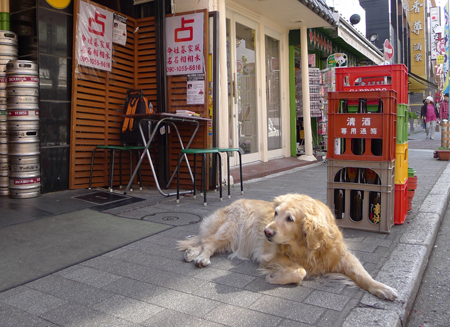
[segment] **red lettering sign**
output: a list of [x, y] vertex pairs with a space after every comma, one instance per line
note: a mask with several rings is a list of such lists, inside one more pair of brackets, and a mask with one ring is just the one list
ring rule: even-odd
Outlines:
[[[184, 19], [186, 18], [182, 17], [181, 22], [182, 27], [180, 28], [176, 28], [175, 31], [175, 42], [181, 42], [192, 41], [193, 39], [193, 27], [191, 26], [186, 27], [185, 24], [189, 24], [194, 23], [194, 19], [190, 19], [186, 20]], [[179, 38], [178, 33], [186, 31], [190, 34], [188, 36], [184, 37], [180, 37]]]
[[[95, 18], [90, 17], [89, 20], [89, 27], [88, 25], [89, 32], [103, 37], [105, 33], [105, 23], [99, 19], [101, 19], [106, 20], [106, 16], [102, 14], [99, 14], [97, 10], [95, 12]], [[98, 29], [100, 26], [100, 30]]]

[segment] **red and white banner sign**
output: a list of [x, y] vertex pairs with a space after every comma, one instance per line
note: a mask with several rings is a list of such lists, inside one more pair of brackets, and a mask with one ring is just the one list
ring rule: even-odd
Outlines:
[[394, 50], [392, 46], [389, 41], [389, 40], [386, 39], [384, 43], [384, 54], [386, 61], [390, 61], [392, 58], [394, 54]]
[[197, 73], [204, 73], [203, 41], [204, 23], [204, 13], [197, 13], [193, 14], [168, 17], [166, 17], [166, 59], [167, 57], [166, 67], [167, 75], [185, 75]]
[[113, 13], [82, 1], [80, 1], [80, 8], [78, 24], [77, 39], [77, 57], [79, 65], [85, 66], [101, 70], [111, 71], [112, 65]]
[[440, 27], [440, 7], [431, 7], [430, 10], [430, 14], [431, 34], [430, 32], [431, 40], [431, 57], [432, 61], [437, 59], [437, 55], [439, 55], [438, 50], [437, 44], [439, 43], [440, 33], [437, 32], [438, 27]]

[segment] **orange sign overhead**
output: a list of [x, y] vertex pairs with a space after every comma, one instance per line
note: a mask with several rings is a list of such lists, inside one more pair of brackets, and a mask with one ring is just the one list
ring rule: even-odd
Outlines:
[[426, 79], [426, 54], [425, 31], [426, 20], [425, 17], [425, 0], [410, 0], [409, 3], [410, 23], [411, 29], [411, 72], [422, 77]]

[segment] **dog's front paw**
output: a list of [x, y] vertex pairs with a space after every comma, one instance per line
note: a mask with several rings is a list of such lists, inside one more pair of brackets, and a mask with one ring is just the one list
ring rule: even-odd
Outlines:
[[273, 284], [282, 284], [278, 281], [280, 281], [280, 277], [279, 275], [281, 274], [277, 273], [272, 273], [274, 274], [267, 275], [266, 278], [266, 282]]
[[195, 248], [190, 248], [186, 249], [184, 257], [186, 262], [191, 262], [199, 256], [201, 252], [201, 247], [197, 247]]
[[206, 267], [210, 265], [211, 263], [210, 258], [205, 257], [201, 255], [194, 260], [194, 264], [198, 267]]
[[306, 276], [307, 274], [304, 268], [300, 268], [294, 269], [290, 268], [282, 271], [278, 271], [274, 272], [271, 274], [266, 276], [266, 280], [268, 283], [275, 284], [297, 284], [301, 282]]
[[299, 281], [291, 278], [292, 276], [287, 275], [284, 273], [280, 272], [276, 272], [266, 276], [266, 280], [268, 283], [275, 284], [288, 284], [299, 283]]
[[370, 291], [370, 292], [379, 298], [386, 300], [394, 301], [398, 296], [398, 294], [396, 290], [386, 285], [382, 285], [384, 286]]

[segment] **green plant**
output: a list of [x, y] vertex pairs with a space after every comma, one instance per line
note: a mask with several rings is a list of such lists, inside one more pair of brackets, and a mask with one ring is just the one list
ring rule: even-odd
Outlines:
[[449, 151], [450, 149], [449, 147], [445, 147], [441, 146], [436, 149], [438, 150], [444, 150]]
[[408, 119], [419, 119], [419, 118], [416, 112], [410, 111], [408, 111]]

